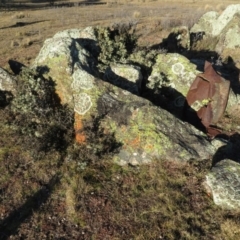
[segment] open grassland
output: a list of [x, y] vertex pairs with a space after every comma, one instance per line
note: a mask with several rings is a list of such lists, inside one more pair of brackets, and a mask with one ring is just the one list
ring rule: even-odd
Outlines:
[[129, 1], [109, 1], [103, 5], [90, 5], [74, 7], [42, 7], [35, 9], [8, 10], [0, 12], [0, 67], [7, 67], [7, 62], [9, 58], [14, 59], [28, 65], [36, 57], [46, 38], [53, 36], [58, 31], [71, 28], [83, 28], [89, 26], [110, 26], [114, 24], [125, 23], [132, 23], [137, 25], [137, 30], [140, 35], [139, 44], [144, 45], [149, 45], [159, 43], [163, 38], [167, 36], [169, 28], [181, 25], [186, 25], [190, 27], [196, 22], [201, 15], [207, 11], [213, 10], [221, 12], [226, 6], [232, 3], [237, 3], [237, 1], [222, 1], [221, 4], [217, 1], [200, 1], [188, 0], [164, 1], [160, 0], [156, 1]]

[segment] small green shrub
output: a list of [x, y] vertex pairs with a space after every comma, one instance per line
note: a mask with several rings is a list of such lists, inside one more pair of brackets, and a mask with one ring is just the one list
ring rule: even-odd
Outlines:
[[99, 62], [98, 66], [100, 71], [104, 72], [106, 68], [111, 64], [109, 63], [119, 62], [126, 63], [126, 60], [130, 54], [136, 46], [137, 41], [137, 37], [134, 33], [133, 25], [131, 24], [125, 25], [127, 24], [115, 24], [111, 29], [109, 28], [105, 28], [101, 27], [97, 28], [97, 36], [100, 48], [100, 53], [98, 57], [98, 62]]
[[[68, 141], [70, 141], [73, 133], [73, 112], [66, 106], [62, 106], [55, 91], [55, 84], [52, 79], [46, 79], [39, 71], [26, 68], [23, 68], [18, 80], [17, 93], [10, 106], [10, 109], [12, 114], [14, 126], [20, 134], [25, 135], [27, 144], [33, 149], [33, 147], [37, 151], [47, 151], [53, 148], [58, 149], [64, 148]], [[67, 135], [69, 139], [66, 139]]]

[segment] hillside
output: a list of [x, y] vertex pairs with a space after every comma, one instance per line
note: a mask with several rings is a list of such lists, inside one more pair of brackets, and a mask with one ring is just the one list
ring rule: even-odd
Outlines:
[[[240, 127], [239, 104], [239, 64], [236, 58], [239, 50], [238, 41], [225, 42], [233, 26], [240, 29], [238, 7], [235, 7], [237, 14], [232, 16], [225, 8], [235, 1], [227, 1], [222, 4], [192, 1], [154, 1], [150, 2], [112, 2], [102, 5], [31, 9], [9, 10], [0, 12], [0, 186], [0, 239], [94, 239], [98, 240], [129, 239], [139, 240], [174, 239], [240, 239], [239, 221], [240, 217], [240, 198], [239, 194], [240, 176], [239, 131]], [[200, 101], [204, 108], [211, 103], [212, 110], [209, 115], [210, 125], [198, 125], [191, 115], [187, 118], [185, 102], [188, 98], [188, 92], [197, 76], [209, 82], [215, 79], [213, 95]], [[199, 19], [204, 13], [212, 10], [216, 11], [204, 30], [207, 37], [190, 39], [190, 34], [195, 34], [194, 29], [203, 28]], [[218, 19], [224, 19], [225, 13], [229, 16], [217, 36], [211, 36], [211, 24], [216, 25]], [[211, 128], [220, 132], [212, 134]], [[215, 126], [216, 115], [220, 116]], [[219, 85], [223, 82], [226, 90]]]

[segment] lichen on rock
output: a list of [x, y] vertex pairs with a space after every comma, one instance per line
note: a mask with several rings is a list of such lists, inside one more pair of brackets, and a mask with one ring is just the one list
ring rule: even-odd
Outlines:
[[105, 72], [104, 77], [107, 81], [117, 86], [127, 90], [132, 93], [139, 94], [141, 89], [142, 80], [142, 76], [140, 67], [131, 65], [123, 64], [112, 64], [107, 68]]
[[73, 77], [73, 81], [71, 85], [73, 91], [76, 92], [82, 90], [80, 89], [86, 90], [90, 90], [94, 85], [93, 76], [87, 72], [81, 69], [75, 70], [72, 76]]
[[8, 72], [1, 68], [0, 69], [0, 90], [2, 91], [6, 91], [13, 92], [13, 94], [16, 90], [16, 81], [13, 76], [11, 76]]
[[[188, 88], [197, 73], [196, 66], [184, 57], [178, 54], [157, 54], [156, 50], [152, 50], [145, 56], [143, 51], [131, 52], [134, 42], [127, 33], [122, 35], [119, 31], [100, 27], [94, 29], [100, 51], [98, 57], [100, 72], [105, 73], [105, 81], [101, 79], [102, 74], [95, 74], [95, 59], [91, 50], [91, 42], [86, 39], [85, 46], [77, 39], [67, 36], [73, 34], [68, 32], [62, 33], [46, 41], [35, 62], [36, 66], [46, 65], [49, 69], [48, 75], [56, 82], [57, 91], [63, 103], [68, 103], [75, 112], [75, 128], [77, 132], [77, 139], [81, 142], [86, 142], [87, 138], [84, 132], [84, 124], [92, 122], [92, 117], [100, 118], [99, 127], [112, 136], [121, 148], [114, 155], [114, 161], [120, 164], [137, 164], [148, 163], [155, 159], [170, 159], [178, 161], [187, 161], [191, 159], [207, 158], [214, 153], [214, 148], [204, 137], [205, 135], [187, 123], [183, 123], [168, 112], [154, 105], [148, 100], [138, 96], [142, 79], [141, 70], [142, 66], [146, 75], [154, 62], [152, 73], [149, 79], [153, 80], [156, 88], [166, 87], [178, 93], [173, 100], [177, 106], [182, 106], [184, 102], [179, 97], [187, 93]], [[162, 78], [158, 82], [159, 74]], [[59, 37], [63, 35], [69, 37]]]
[[227, 209], [239, 209], [240, 207], [240, 164], [231, 160], [227, 159], [225, 159], [216, 164], [212, 169], [207, 175], [205, 184], [211, 189], [213, 198], [215, 204]]
[[194, 80], [196, 76], [199, 72], [196, 70], [196, 66], [183, 56], [179, 54], [167, 53], [169, 54], [159, 54], [156, 59], [156, 62], [153, 67], [152, 72], [148, 79], [148, 87], [152, 88], [155, 87], [161, 88], [164, 87], [172, 87], [176, 89], [180, 93], [184, 96], [186, 96], [188, 90]]
[[73, 99], [74, 97], [74, 109], [78, 114], [83, 115], [87, 113], [90, 109], [92, 105], [92, 101], [90, 96], [88, 94], [84, 93], [79, 93], [81, 94], [74, 94]]

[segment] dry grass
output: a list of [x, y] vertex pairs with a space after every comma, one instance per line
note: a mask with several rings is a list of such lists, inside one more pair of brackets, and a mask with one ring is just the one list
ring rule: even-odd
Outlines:
[[[150, 165], [138, 167], [125, 166], [121, 167], [113, 164], [108, 156], [97, 159], [87, 158], [88, 150], [83, 147], [73, 146], [67, 151], [71, 159], [65, 156], [65, 161], [61, 161], [61, 154], [53, 151], [48, 153], [37, 161], [24, 150], [25, 147], [21, 139], [12, 147], [10, 143], [21, 136], [14, 134], [13, 128], [6, 129], [1, 121], [0, 136], [8, 135], [8, 141], [1, 141], [0, 156], [0, 168], [6, 178], [0, 177], [1, 197], [0, 213], [2, 217], [0, 221], [0, 232], [5, 233], [13, 239], [25, 238], [32, 239], [56, 238], [73, 239], [169, 239], [208, 239], [239, 239], [238, 223], [240, 215], [236, 213], [230, 213], [222, 210], [213, 205], [212, 201], [205, 192], [202, 186], [202, 181], [211, 164], [209, 160], [201, 162], [183, 163], [170, 161], [156, 160]], [[53, 177], [57, 175], [59, 180], [52, 181]], [[1, 109], [0, 114], [3, 118], [3, 113]], [[14, 223], [10, 221], [14, 218]]]
[[[134, 239], [138, 240], [147, 239], [187, 239], [191, 240], [206, 239], [240, 239], [240, 233], [238, 228], [240, 216], [237, 212], [233, 213], [222, 210], [215, 206], [212, 200], [206, 193], [202, 185], [206, 173], [211, 165], [211, 161], [183, 163], [163, 160], [157, 160], [148, 166], [134, 167], [129, 166], [121, 167], [111, 163], [111, 155], [94, 156], [85, 145], [70, 144], [66, 150], [61, 152], [53, 149], [43, 154], [32, 155], [23, 135], [17, 133], [16, 129], [8, 119], [8, 114], [0, 108], [0, 170], [1, 174], [0, 179], [0, 239], [12, 235], [11, 239], [110, 239]], [[43, 9], [24, 14], [22, 18], [12, 16], [19, 13], [6, 12], [2, 14], [0, 26], [0, 66], [7, 67], [8, 58], [13, 58], [27, 65], [31, 64], [46, 38], [50, 37], [58, 31], [69, 28], [81, 28], [91, 25], [111, 25], [115, 22], [130, 21], [134, 18], [139, 19], [138, 30], [142, 35], [139, 42], [143, 45], [160, 41], [169, 32], [164, 29], [194, 21], [199, 14], [205, 11], [204, 6], [207, 2], [191, 1], [162, 1], [141, 3], [129, 1], [122, 4], [112, 4], [101, 6], [93, 6], [56, 9]], [[96, 133], [90, 133], [92, 142], [102, 141]], [[14, 26], [20, 20], [29, 24], [21, 27]], [[214, 41], [210, 39], [205, 42], [207, 46]], [[206, 46], [195, 46], [200, 49]]]
[[[174, 0], [176, 1], [159, 1], [146, 1], [146, 3], [135, 1], [116, 1], [109, 1], [108, 5], [92, 6], [86, 6], [67, 8], [58, 8], [40, 9], [32, 11], [28, 10], [5, 12], [1, 12], [0, 33], [0, 66], [7, 68], [7, 62], [9, 58], [16, 59], [28, 66], [36, 56], [42, 46], [44, 40], [52, 36], [58, 31], [70, 28], [83, 28], [90, 25], [94, 26], [99, 25], [109, 26], [116, 22], [131, 21], [137, 18], [139, 26], [139, 32], [144, 37], [139, 40], [142, 45], [148, 45], [149, 42], [158, 43], [162, 38], [166, 37], [166, 33], [157, 31], [152, 24], [158, 21], [163, 23], [163, 27], [169, 27], [181, 24], [190, 25], [195, 21], [197, 17], [205, 11], [204, 8], [206, 1], [197, 2]], [[34, 41], [32, 45], [28, 46], [26, 51], [26, 44], [21, 44], [17, 47], [12, 48], [9, 46], [11, 41], [22, 42], [22, 36], [17, 36], [19, 32], [38, 32], [40, 36], [38, 41]], [[28, 24], [24, 26], [14, 26], [20, 21]], [[222, 3], [224, 7], [235, 1], [229, 1]]]

